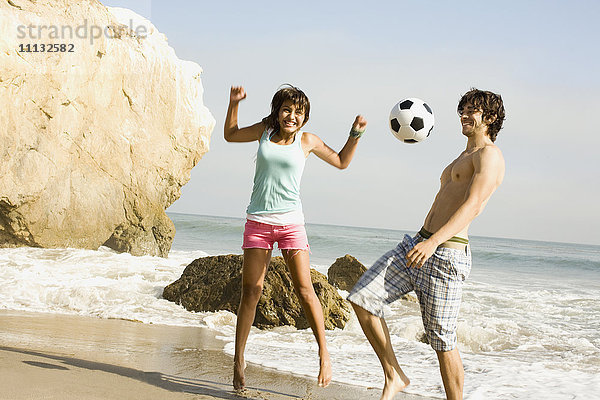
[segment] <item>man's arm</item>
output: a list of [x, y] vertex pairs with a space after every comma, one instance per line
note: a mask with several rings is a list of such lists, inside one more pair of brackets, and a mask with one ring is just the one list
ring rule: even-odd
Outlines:
[[442, 227], [428, 239], [417, 244], [412, 250], [407, 253], [408, 267], [415, 267], [420, 268], [435, 251], [438, 246], [463, 230], [474, 218], [480, 214], [487, 202], [502, 180], [504, 168], [504, 161], [500, 150], [496, 147], [487, 146], [473, 157], [474, 173], [468, 188], [465, 194], [465, 198], [462, 204]]

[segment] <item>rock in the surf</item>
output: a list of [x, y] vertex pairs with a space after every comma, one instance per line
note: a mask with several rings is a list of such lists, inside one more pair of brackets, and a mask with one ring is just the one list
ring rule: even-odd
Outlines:
[[353, 288], [357, 281], [363, 274], [367, 268], [354, 257], [348, 254], [343, 257], [339, 257], [330, 267], [327, 272], [328, 278], [328, 282], [332, 285], [342, 290], [349, 291]]
[[180, 195], [181, 187], [189, 181], [192, 169], [207, 150], [215, 120], [203, 103], [202, 70], [196, 63], [179, 60], [163, 35], [148, 21], [128, 10], [108, 8], [97, 1], [42, 0], [32, 1], [14, 0], [0, 2], [0, 163], [0, 246], [69, 247], [96, 249], [104, 244], [114, 249], [138, 255], [167, 255], [174, 237], [174, 225], [164, 212]]
[[[222, 255], [197, 259], [186, 267], [180, 279], [164, 288], [163, 298], [183, 305], [187, 310], [196, 312], [226, 310], [237, 314], [241, 291], [241, 278], [243, 255]], [[282, 257], [272, 257], [264, 283], [263, 292], [258, 304], [254, 325], [262, 329], [276, 326], [291, 325], [301, 329], [309, 328], [308, 323], [293, 288], [291, 276]], [[350, 306], [327, 281], [323, 274], [311, 269], [311, 277], [314, 289], [322, 305], [326, 329], [343, 328], [350, 317]]]

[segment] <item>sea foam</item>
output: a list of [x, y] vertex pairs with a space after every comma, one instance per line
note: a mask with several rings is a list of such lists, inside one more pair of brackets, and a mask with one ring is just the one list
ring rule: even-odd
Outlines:
[[169, 258], [151, 257], [135, 257], [125, 253], [119, 254], [105, 247], [99, 250], [18, 248], [14, 249], [0, 249], [0, 285], [5, 289], [0, 292], [0, 309], [84, 315], [105, 318], [116, 318], [163, 324], [197, 326], [201, 323], [202, 318], [169, 301], [162, 299], [162, 291], [166, 285], [179, 278], [184, 268], [196, 257], [205, 256], [204, 252], [172, 252]]

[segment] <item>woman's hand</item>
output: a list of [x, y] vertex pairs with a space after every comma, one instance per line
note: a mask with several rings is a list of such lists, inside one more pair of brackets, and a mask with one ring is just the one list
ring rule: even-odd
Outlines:
[[366, 128], [367, 124], [367, 120], [362, 115], [358, 115], [355, 119], [352, 126], [352, 130], [359, 132], [364, 132]]
[[243, 87], [241, 86], [233, 86], [231, 87], [230, 96], [230, 103], [238, 103], [242, 100], [246, 98], [246, 93]]

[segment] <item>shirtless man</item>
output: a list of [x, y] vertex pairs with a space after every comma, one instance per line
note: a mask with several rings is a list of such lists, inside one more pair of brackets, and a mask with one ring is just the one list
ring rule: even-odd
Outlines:
[[494, 191], [502, 182], [505, 168], [502, 154], [494, 142], [503, 122], [505, 114], [501, 97], [491, 92], [472, 89], [461, 98], [457, 108], [462, 127], [462, 134], [467, 137], [466, 149], [442, 172], [440, 189], [420, 231], [413, 237], [406, 235], [396, 248], [383, 255], [359, 280], [348, 296], [366, 336], [380, 360], [385, 376], [385, 385], [380, 399], [389, 400], [411, 383], [400, 367], [393, 351], [387, 326], [383, 317], [388, 305], [413, 289], [418, 298], [427, 339], [437, 355], [447, 399], [462, 399], [464, 376], [463, 366], [457, 347], [456, 327], [462, 294], [462, 286], [471, 269], [471, 256], [468, 241], [468, 228], [473, 219], [480, 214]]

